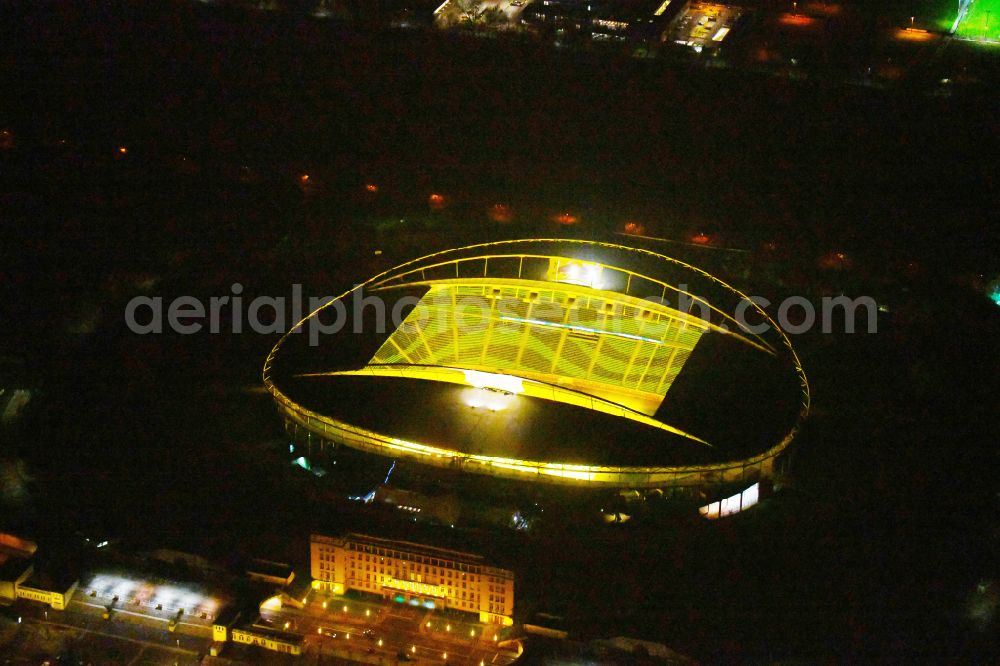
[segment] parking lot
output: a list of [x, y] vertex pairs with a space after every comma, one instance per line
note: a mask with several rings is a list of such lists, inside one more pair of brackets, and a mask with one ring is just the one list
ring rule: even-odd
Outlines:
[[192, 585], [161, 583], [130, 576], [101, 572], [82, 581], [71, 604], [94, 608], [111, 608], [111, 613], [139, 616], [169, 624], [173, 623], [177, 629], [208, 629], [223, 605], [222, 600]]
[[84, 663], [105, 664], [191, 665], [200, 663], [201, 653], [186, 643], [179, 645], [165, 645], [141, 627], [106, 626], [99, 619], [49, 612], [48, 619], [27, 614], [12, 617], [8, 615], [0, 616], [0, 652], [4, 664], [17, 665], [56, 663], [56, 659], [71, 657]]
[[[501, 12], [509, 23], [516, 23], [524, 10], [533, 0], [483, 0], [480, 9], [484, 11], [489, 10], [497, 10]], [[457, 6], [452, 0], [441, 5], [435, 13], [437, 23], [443, 26], [452, 25], [458, 22], [460, 18]]]
[[481, 663], [505, 666], [515, 658], [512, 648], [504, 646], [497, 626], [480, 624], [474, 616], [385, 601], [367, 596], [343, 596], [312, 592], [306, 597], [304, 608], [280, 607], [265, 603], [261, 611], [261, 618], [275, 628], [300, 633], [305, 636], [305, 654], [359, 661], [391, 660], [404, 653], [409, 659], [427, 662], [477, 665]]
[[682, 45], [691, 47], [698, 51], [716, 46], [724, 40], [741, 14], [741, 8], [718, 4], [695, 2], [690, 5], [684, 15], [680, 18], [667, 41]]

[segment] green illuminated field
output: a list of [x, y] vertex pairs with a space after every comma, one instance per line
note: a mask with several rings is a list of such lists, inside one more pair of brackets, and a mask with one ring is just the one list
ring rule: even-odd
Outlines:
[[957, 32], [958, 36], [971, 39], [983, 39], [1000, 40], [1000, 0], [973, 0], [967, 14], [959, 26]]

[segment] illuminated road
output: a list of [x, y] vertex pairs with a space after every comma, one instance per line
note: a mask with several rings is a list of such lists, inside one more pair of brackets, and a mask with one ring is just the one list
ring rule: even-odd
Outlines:
[[[515, 653], [497, 647], [492, 627], [419, 608], [393, 604], [388, 606], [377, 602], [312, 595], [304, 608], [263, 609], [261, 615], [277, 629], [293, 631], [306, 635], [304, 654], [377, 663], [395, 659], [403, 652], [410, 658], [424, 662], [460, 664], [497, 664], [503, 666], [514, 661]], [[322, 607], [324, 598], [328, 608]]]
[[127, 656], [127, 660], [150, 664], [196, 664], [207, 651], [210, 641], [205, 638], [167, 632], [165, 623], [136, 618], [103, 620], [101, 616], [102, 609], [73, 603], [64, 611], [55, 611], [36, 603], [20, 602], [11, 610], [22, 618], [13, 641], [0, 646], [0, 652], [12, 660], [8, 663], [40, 663], [37, 657], [54, 658], [69, 648], [91, 655], [95, 663], [115, 663]]

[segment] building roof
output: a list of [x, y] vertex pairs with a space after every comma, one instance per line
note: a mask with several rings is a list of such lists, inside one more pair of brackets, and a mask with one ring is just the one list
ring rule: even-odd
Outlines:
[[8, 554], [0, 553], [0, 581], [13, 581], [19, 578], [33, 565], [29, 558], [20, 557]]
[[246, 573], [286, 580], [293, 575], [294, 571], [293, 567], [289, 564], [262, 559], [253, 559], [246, 569]]
[[267, 636], [290, 643], [302, 643], [304, 639], [304, 635], [299, 633], [291, 632], [282, 630], [263, 624], [258, 621], [251, 624], [233, 627], [234, 630], [241, 630], [251, 632], [260, 635]]
[[686, 4], [686, 0], [670, 0], [666, 2], [662, 0], [612, 0], [595, 4], [594, 17], [601, 19], [612, 19], [630, 22], [639, 19], [646, 19], [667, 20], [676, 10], [675, 6], [681, 6]]
[[21, 557], [30, 557], [37, 551], [37, 545], [32, 541], [15, 535], [10, 533], [0, 532], [0, 553], [4, 553], [14, 555]]
[[79, 577], [72, 572], [55, 570], [36, 569], [26, 581], [21, 585], [41, 590], [60, 592], [64, 592], [79, 581]]
[[237, 622], [239, 618], [243, 615], [247, 609], [252, 607], [248, 604], [241, 605], [233, 603], [223, 607], [216, 617], [213, 624], [223, 626], [230, 626]]

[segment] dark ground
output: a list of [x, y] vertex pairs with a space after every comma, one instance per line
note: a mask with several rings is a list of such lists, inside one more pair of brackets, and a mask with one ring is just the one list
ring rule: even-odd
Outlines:
[[[583, 632], [651, 637], [707, 660], [988, 661], [996, 652], [997, 622], [974, 623], [968, 605], [978, 582], [999, 576], [995, 433], [998, 313], [973, 287], [997, 272], [997, 97], [980, 91], [947, 99], [818, 85], [628, 61], [579, 59], [530, 46], [490, 45], [420, 35], [347, 33], [294, 19], [219, 13], [169, 3], [154, 11], [37, 9], [1, 23], [0, 126], [11, 130], [14, 146], [0, 150], [0, 336], [4, 356], [22, 357], [38, 395], [4, 450], [28, 461], [30, 503], [3, 508], [6, 523], [50, 541], [83, 529], [182, 544], [221, 556], [237, 551], [301, 553], [306, 532], [317, 520], [357, 528], [363, 520], [324, 499], [322, 484], [283, 464], [281, 425], [266, 396], [252, 391], [273, 335], [134, 336], [123, 326], [123, 305], [150, 278], [154, 295], [224, 295], [238, 281], [247, 295], [287, 293], [296, 281], [310, 294], [338, 293], [359, 277], [433, 249], [481, 239], [549, 234], [602, 237], [636, 219], [652, 234], [683, 239], [703, 229], [717, 244], [751, 249], [746, 256], [674, 246], [685, 257], [764, 295], [871, 294], [891, 306], [876, 335], [806, 335], [796, 339], [812, 382], [816, 409], [799, 443], [790, 491], [751, 513], [714, 525], [654, 521], [609, 531], [553, 523], [529, 536], [496, 535], [494, 547], [521, 563], [524, 607], [560, 610]], [[829, 272], [816, 262], [833, 251], [847, 251], [853, 267]], [[498, 201], [510, 204], [516, 219], [505, 227], [483, 213]], [[547, 218], [569, 208], [582, 218], [576, 227], [556, 227]], [[446, 209], [429, 213], [425, 201], [434, 190], [449, 197]]]

